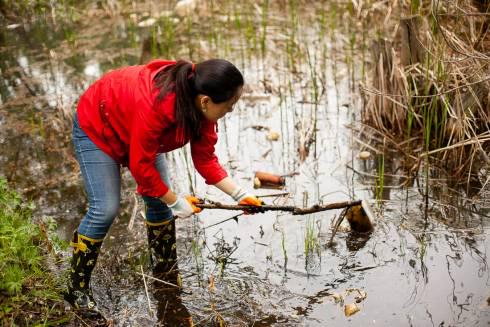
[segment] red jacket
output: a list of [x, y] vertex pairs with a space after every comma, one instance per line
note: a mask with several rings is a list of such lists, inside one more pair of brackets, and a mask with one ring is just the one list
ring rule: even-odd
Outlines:
[[[97, 146], [119, 163], [129, 168], [138, 185], [138, 192], [143, 195], [157, 197], [163, 196], [168, 190], [168, 186], [164, 184], [155, 166], [155, 160], [158, 153], [168, 152], [183, 146], [190, 141], [188, 137], [183, 135], [183, 130], [176, 126], [174, 111], [175, 93], [168, 94], [158, 107], [154, 105], [158, 90], [154, 88], [153, 80], [156, 74], [167, 65], [176, 63], [172, 61], [155, 60], [144, 66], [132, 66], [109, 72], [96, 82], [81, 96], [77, 110], [80, 127]], [[201, 130], [201, 139], [191, 142], [191, 154], [196, 169], [208, 184], [216, 184], [228, 175], [220, 165], [216, 156], [214, 147], [217, 141], [216, 123], [203, 120]]]

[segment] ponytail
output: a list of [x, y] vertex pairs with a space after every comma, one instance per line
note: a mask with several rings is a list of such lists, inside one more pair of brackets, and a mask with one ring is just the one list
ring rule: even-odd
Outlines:
[[154, 79], [155, 87], [159, 89], [159, 93], [157, 97], [157, 103], [162, 101], [168, 93], [175, 92], [176, 96], [175, 105], [175, 116], [177, 125], [183, 129], [184, 133], [192, 139], [197, 139], [200, 135], [201, 122], [204, 117], [202, 113], [195, 105], [195, 99], [199, 94], [209, 96], [215, 104], [222, 103], [232, 98], [244, 83], [243, 77], [239, 70], [232, 64], [226, 60], [218, 59], [212, 59], [196, 64], [181, 60], [177, 61], [174, 65], [164, 69], [156, 75]]
[[167, 94], [174, 91], [176, 95], [175, 106], [175, 118], [178, 126], [179, 126], [183, 129], [184, 133], [192, 138], [195, 138], [199, 136], [202, 114], [195, 107], [194, 99], [198, 95], [190, 80], [190, 75], [192, 71], [192, 64], [184, 60], [180, 60], [167, 69], [164, 69], [155, 76], [155, 85], [160, 91], [157, 97], [157, 103], [162, 101]]

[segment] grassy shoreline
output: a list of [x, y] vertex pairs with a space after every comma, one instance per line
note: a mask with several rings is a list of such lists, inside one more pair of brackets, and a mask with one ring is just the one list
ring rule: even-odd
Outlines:
[[62, 278], [56, 276], [49, 269], [47, 264], [51, 258], [48, 250], [50, 241], [46, 237], [46, 231], [43, 224], [34, 223], [32, 212], [32, 205], [23, 200], [19, 194], [9, 188], [6, 180], [0, 177], [0, 326], [46, 326], [63, 324], [71, 320], [70, 315], [65, 312], [62, 296], [63, 286]]

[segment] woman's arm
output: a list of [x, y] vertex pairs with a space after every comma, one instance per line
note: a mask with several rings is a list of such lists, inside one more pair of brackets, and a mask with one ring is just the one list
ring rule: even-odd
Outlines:
[[226, 177], [214, 185], [223, 192], [231, 196], [239, 187], [230, 177]]
[[163, 202], [168, 205], [175, 203], [177, 200], [177, 196], [173, 191], [169, 189], [167, 193], [166, 193], [162, 196], [159, 199]]

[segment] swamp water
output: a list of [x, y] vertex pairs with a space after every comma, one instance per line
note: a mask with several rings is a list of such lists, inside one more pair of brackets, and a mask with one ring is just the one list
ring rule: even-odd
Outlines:
[[[477, 205], [467, 209], [468, 198], [444, 189], [444, 181], [430, 181], [433, 188], [428, 210], [417, 185], [398, 189], [400, 177], [396, 175], [397, 153], [386, 153], [382, 160], [373, 154], [366, 162], [357, 158], [363, 147], [359, 140], [360, 100], [355, 88], [362, 71], [362, 41], [349, 26], [353, 19], [341, 12], [316, 8], [305, 9], [293, 0], [284, 8], [278, 3], [223, 3], [221, 7], [205, 8], [215, 16], [178, 18], [171, 13], [172, 4], [106, 2], [118, 6], [63, 7], [56, 20], [50, 16], [16, 26], [3, 21], [0, 40], [1, 96], [0, 135], [0, 171], [16, 189], [36, 204], [36, 217], [53, 217], [59, 225], [58, 234], [67, 241], [84, 213], [86, 202], [70, 142], [71, 118], [77, 98], [85, 88], [106, 70], [139, 62], [143, 38], [156, 36], [167, 41], [153, 47], [153, 52], [168, 58], [192, 58], [195, 62], [210, 57], [224, 57], [235, 63], [244, 74], [248, 86], [235, 111], [220, 123], [217, 154], [226, 170], [242, 185], [253, 189], [253, 171], [260, 170], [290, 175], [283, 190], [255, 190], [258, 195], [284, 193], [288, 195], [263, 198], [269, 204], [308, 205], [367, 198], [376, 209], [375, 231], [369, 236], [352, 235], [345, 227], [336, 234], [333, 247], [327, 247], [332, 225], [340, 210], [300, 216], [272, 212], [247, 216], [206, 228], [237, 213], [206, 209], [197, 219], [177, 220], [178, 248], [183, 290], [177, 311], [190, 313], [196, 326], [225, 323], [231, 326], [487, 326], [490, 322], [490, 277], [486, 254], [489, 250], [489, 210]], [[151, 293], [147, 295], [141, 269], [149, 275], [142, 201], [134, 195], [135, 187], [128, 172], [124, 170], [123, 206], [106, 240], [92, 283], [101, 309], [116, 326], [154, 325], [171, 311], [166, 299], [158, 301]], [[188, 148], [168, 154], [172, 185], [176, 190], [231, 204], [231, 200], [205, 183], [192, 169]], [[343, 306], [355, 303], [359, 311], [347, 318]], [[385, 171], [382, 192], [376, 185], [378, 172]], [[270, 140], [271, 131], [280, 134], [277, 141]]]

